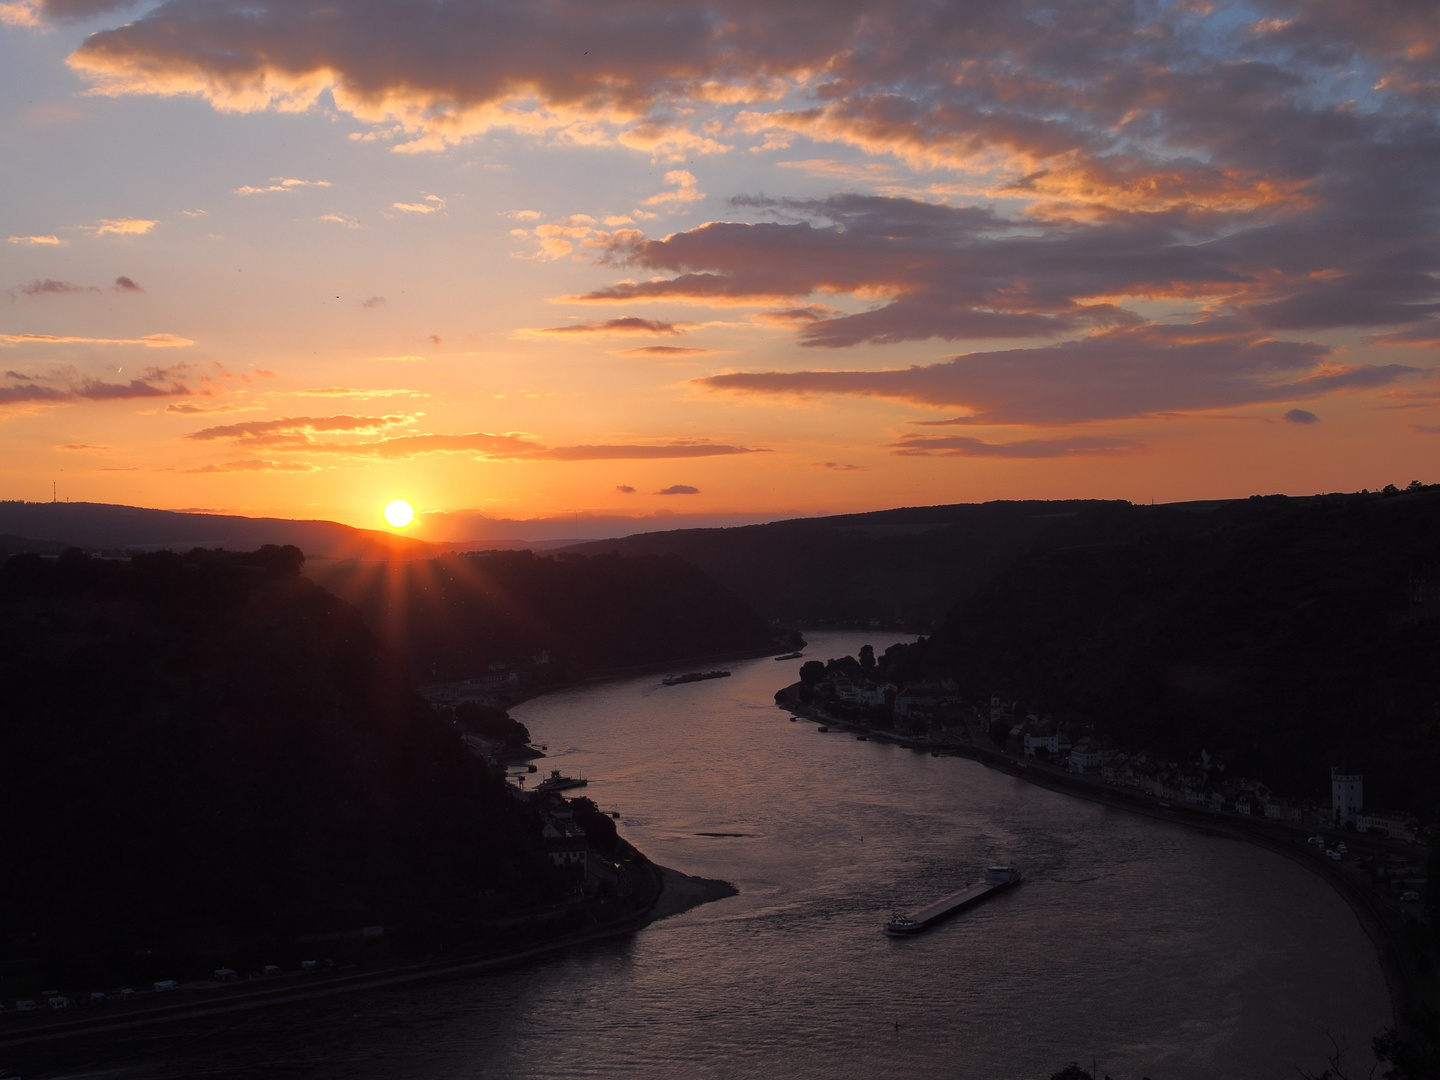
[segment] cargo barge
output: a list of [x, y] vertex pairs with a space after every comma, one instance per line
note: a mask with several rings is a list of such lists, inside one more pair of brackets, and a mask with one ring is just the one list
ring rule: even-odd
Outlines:
[[681, 675], [670, 675], [662, 679], [662, 683], [667, 686], [690, 683], [705, 680], [729, 677], [732, 673], [726, 669], [707, 672], [693, 672]]
[[894, 937], [910, 936], [921, 933], [938, 922], [978, 903], [1021, 882], [1024, 876], [1013, 866], [991, 866], [985, 872], [984, 881], [907, 915], [896, 914], [883, 928], [884, 934]]

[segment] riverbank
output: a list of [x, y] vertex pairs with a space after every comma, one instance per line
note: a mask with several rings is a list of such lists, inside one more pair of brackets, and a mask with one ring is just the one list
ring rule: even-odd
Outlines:
[[424, 981], [461, 978], [533, 963], [560, 952], [596, 942], [629, 936], [656, 922], [739, 893], [730, 882], [691, 876], [670, 868], [648, 862], [656, 888], [645, 908], [613, 923], [561, 935], [549, 941], [485, 956], [404, 963], [333, 974], [290, 973], [266, 979], [262, 984], [184, 984], [157, 1000], [100, 1005], [77, 1016], [73, 1011], [10, 1014], [0, 1020], [0, 1052], [150, 1026], [266, 1008], [275, 1008], [324, 997]]
[[1132, 791], [1025, 760], [979, 745], [968, 729], [969, 741], [935, 742], [873, 727], [861, 721], [835, 716], [798, 698], [798, 682], [775, 694], [779, 709], [828, 728], [938, 756], [963, 757], [1043, 788], [1142, 816], [1190, 828], [1204, 833], [1245, 841], [1279, 854], [1318, 875], [1332, 887], [1352, 911], [1375, 949], [1386, 984], [1395, 1026], [1403, 1032], [1409, 1027], [1407, 1018], [1432, 1005], [1436, 988], [1406, 959], [1404, 916], [1355, 875], [1322, 855], [1322, 851], [1307, 843], [1306, 831], [1266, 819], [1256, 820], [1186, 805], [1171, 805]]

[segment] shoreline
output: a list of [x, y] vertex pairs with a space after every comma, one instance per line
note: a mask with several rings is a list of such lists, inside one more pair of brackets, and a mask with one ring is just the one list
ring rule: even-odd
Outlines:
[[1101, 787], [1019, 762], [1007, 754], [975, 745], [936, 745], [827, 714], [818, 708], [790, 699], [788, 693], [797, 683], [777, 693], [776, 708], [813, 723], [864, 735], [869, 740], [889, 743], [936, 756], [964, 758], [1047, 790], [1178, 826], [1253, 844], [1289, 859], [1324, 880], [1350, 908], [1375, 950], [1390, 1000], [1393, 1027], [1404, 1033], [1409, 1027], [1407, 1017], [1424, 1003], [1424, 995], [1404, 961], [1392, 922], [1395, 915], [1381, 911], [1378, 899], [1336, 867], [1295, 846], [1266, 826], [1220, 817], [1213, 812], [1186, 807], [1149, 806], [1127, 791]]
[[194, 998], [157, 1005], [118, 1006], [114, 1012], [77, 1018], [51, 1013], [39, 1014], [30, 1027], [6, 1030], [0, 1020], [0, 1051], [65, 1039], [72, 1039], [256, 1009], [276, 1007], [319, 998], [410, 983], [464, 977], [530, 963], [578, 946], [630, 936], [657, 922], [707, 904], [739, 894], [739, 889], [729, 882], [689, 875], [647, 860], [658, 890], [646, 907], [614, 923], [492, 956], [413, 962], [331, 976], [290, 973], [259, 989], [232, 989], [223, 997], [214, 996], [214, 988], [171, 991], [176, 996], [191, 994]]

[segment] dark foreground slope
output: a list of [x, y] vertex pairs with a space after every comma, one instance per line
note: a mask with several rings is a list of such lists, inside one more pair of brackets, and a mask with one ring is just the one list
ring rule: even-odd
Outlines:
[[695, 564], [766, 617], [801, 626], [869, 625], [870, 621], [924, 632], [938, 625], [950, 607], [1028, 551], [1080, 544], [1134, 540], [1156, 532], [1186, 534], [1214, 527], [1238, 506], [1235, 501], [1146, 506], [1120, 501], [1070, 500], [1001, 502], [906, 508], [724, 529], [694, 529], [591, 542], [568, 549], [580, 553], [673, 554]]
[[46, 553], [57, 547], [78, 547], [92, 551], [183, 550], [200, 547], [248, 550], [268, 544], [298, 546], [312, 557], [377, 559], [426, 557], [437, 550], [424, 542], [378, 530], [358, 529], [332, 521], [242, 517], [234, 515], [169, 511], [110, 504], [0, 501], [0, 535], [0, 550]]
[[887, 658], [901, 679], [952, 673], [972, 696], [1004, 691], [1044, 710], [1078, 710], [1119, 744], [1194, 759], [1202, 748], [1239, 751], [1238, 769], [1290, 794], [1328, 797], [1328, 765], [1343, 765], [1365, 773], [1367, 802], [1415, 811], [1430, 821], [1440, 812], [1440, 486], [1403, 494], [1251, 499], [1221, 527], [1195, 535], [1159, 535], [1133, 543], [1054, 550], [1030, 555], [953, 609], [939, 633], [912, 647], [897, 647]]
[[537, 674], [536, 656], [549, 657], [542, 669], [547, 678], [568, 678], [589, 673], [770, 647], [771, 635], [763, 618], [733, 594], [678, 557], [544, 556], [525, 551], [496, 551], [405, 563], [336, 565], [309, 570], [326, 588], [359, 606], [372, 626], [404, 653], [417, 677], [447, 679], [476, 675], [492, 663]]
[[292, 547], [241, 555], [199, 552], [137, 556], [131, 563], [89, 559], [75, 552], [54, 561], [17, 555], [0, 567], [0, 818], [6, 825], [0, 852], [0, 959], [6, 972], [127, 969], [139, 954], [161, 958], [234, 957], [250, 944], [379, 924], [421, 940], [427, 927], [449, 925], [458, 934], [477, 917], [483, 896], [528, 904], [557, 886], [542, 850], [539, 819], [508, 795], [410, 690], [400, 664], [377, 641], [356, 610], [299, 575], [300, 553]]

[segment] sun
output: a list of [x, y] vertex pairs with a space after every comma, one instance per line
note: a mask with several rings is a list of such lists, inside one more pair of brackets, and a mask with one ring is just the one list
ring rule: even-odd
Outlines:
[[404, 500], [399, 499], [388, 502], [383, 511], [385, 519], [389, 525], [395, 528], [402, 528], [411, 524], [414, 518], [414, 510], [410, 503]]

